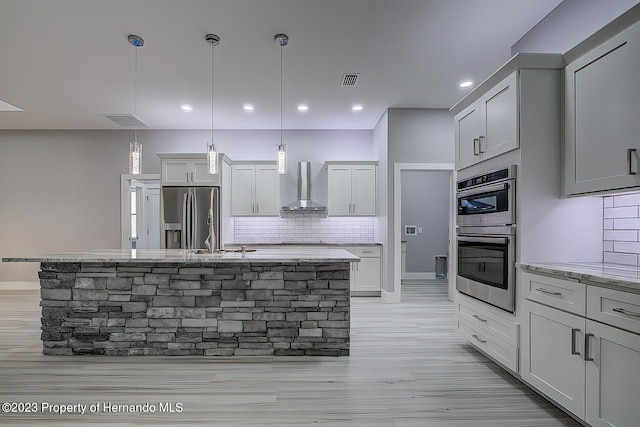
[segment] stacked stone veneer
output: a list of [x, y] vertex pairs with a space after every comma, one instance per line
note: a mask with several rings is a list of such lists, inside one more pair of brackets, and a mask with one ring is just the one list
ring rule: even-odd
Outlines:
[[306, 355], [337, 356], [348, 355], [350, 328], [349, 263], [204, 264], [78, 263], [59, 263], [42, 263], [40, 272], [41, 292], [43, 353], [47, 355], [192, 355], [215, 356], [273, 355]]

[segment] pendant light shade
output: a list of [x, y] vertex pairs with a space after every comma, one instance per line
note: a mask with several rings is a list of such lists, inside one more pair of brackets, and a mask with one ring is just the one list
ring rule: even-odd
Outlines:
[[287, 173], [287, 169], [286, 152], [285, 147], [282, 143], [278, 146], [277, 155], [277, 166], [279, 174], [285, 174]]
[[134, 142], [130, 142], [129, 157], [129, 173], [131, 174], [138, 175], [142, 173], [142, 144], [136, 141], [132, 141]]
[[209, 174], [218, 174], [218, 153], [215, 144], [210, 143], [207, 147], [207, 160], [208, 170]]
[[285, 147], [283, 141], [282, 111], [283, 97], [283, 57], [282, 48], [288, 44], [289, 39], [286, 34], [277, 34], [275, 38], [276, 43], [280, 46], [280, 143], [277, 148], [277, 165], [279, 174], [287, 174], [287, 159]]
[[213, 102], [214, 86], [214, 47], [220, 44], [220, 36], [213, 34], [207, 34], [205, 37], [205, 41], [211, 45], [211, 140], [207, 145], [207, 154], [208, 174], [218, 174], [218, 153], [213, 140], [213, 112], [214, 106]]
[[[136, 175], [142, 174], [142, 144], [137, 141], [137, 131], [134, 130], [134, 141], [130, 142], [129, 153], [129, 173]], [[134, 35], [128, 35], [128, 41], [135, 49], [134, 72], [134, 117], [136, 117], [137, 109], [137, 48], [144, 46], [144, 41], [140, 36]]]

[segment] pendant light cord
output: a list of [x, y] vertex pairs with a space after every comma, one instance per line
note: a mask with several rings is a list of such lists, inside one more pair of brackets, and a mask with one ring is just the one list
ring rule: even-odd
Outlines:
[[281, 43], [280, 48], [281, 49], [280, 56], [280, 146], [283, 142], [283, 114], [283, 47]]
[[[138, 60], [138, 47], [134, 45], [134, 101], [134, 117], [137, 117], [137, 82]], [[138, 143], [137, 142], [137, 129], [134, 129], [134, 142]]]
[[211, 142], [213, 145], [213, 52], [214, 46], [215, 45], [211, 44]]

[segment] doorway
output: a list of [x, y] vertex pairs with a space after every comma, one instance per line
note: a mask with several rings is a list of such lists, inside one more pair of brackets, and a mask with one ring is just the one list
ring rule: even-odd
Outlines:
[[121, 175], [121, 249], [160, 249], [160, 176], [155, 174], [141, 175], [128, 175]]
[[[448, 186], [444, 200], [438, 202], [446, 205], [446, 225], [447, 229], [446, 254], [438, 254], [438, 256], [446, 256], [446, 266], [447, 276], [446, 280], [448, 297], [452, 300], [454, 293], [454, 276], [452, 266], [456, 263], [453, 247], [453, 238], [452, 234], [455, 230], [453, 205], [454, 201], [455, 165], [451, 164], [400, 163], [395, 163], [394, 168], [394, 191], [393, 195], [394, 209], [393, 239], [392, 246], [394, 259], [393, 264], [394, 291], [398, 293], [396, 297], [399, 301], [402, 297], [402, 242], [405, 238], [405, 230], [402, 222], [403, 214], [403, 172], [437, 172], [446, 175], [442, 180], [442, 184]], [[418, 223], [405, 225], [416, 226], [415, 232], [417, 236]], [[420, 194], [409, 195], [407, 197], [421, 197]], [[435, 254], [434, 256], [434, 270], [435, 274]], [[424, 234], [426, 227], [422, 225]], [[415, 230], [407, 230], [412, 232]]]

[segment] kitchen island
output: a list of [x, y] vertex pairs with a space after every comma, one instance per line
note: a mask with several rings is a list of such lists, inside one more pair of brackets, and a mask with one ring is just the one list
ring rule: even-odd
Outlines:
[[106, 250], [55, 254], [37, 257], [5, 258], [4, 262], [40, 262], [43, 355], [186, 355], [219, 356], [291, 355], [344, 356], [349, 354], [350, 330], [350, 302], [349, 285], [350, 263], [359, 261], [358, 257], [342, 249], [310, 248], [303, 249], [257, 249], [244, 253], [230, 252], [212, 254], [181, 250]]

